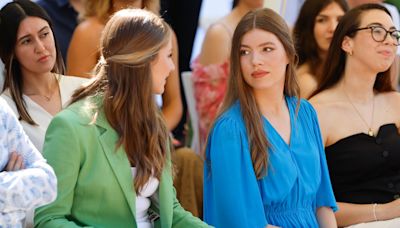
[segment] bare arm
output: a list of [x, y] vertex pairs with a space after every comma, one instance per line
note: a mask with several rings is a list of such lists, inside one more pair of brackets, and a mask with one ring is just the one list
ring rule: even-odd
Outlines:
[[226, 61], [230, 54], [230, 48], [231, 42], [230, 44], [231, 37], [223, 26], [224, 25], [214, 24], [208, 29], [204, 40], [199, 58], [200, 63], [203, 65], [220, 64]]
[[88, 19], [79, 24], [75, 30], [71, 40], [67, 55], [67, 75], [77, 76], [90, 78], [92, 75], [91, 73], [97, 62], [99, 57], [99, 45], [101, 33], [103, 26], [95, 22], [94, 23], [94, 19]]
[[180, 90], [179, 77], [178, 52], [178, 48], [177, 41], [175, 33], [173, 33], [172, 40], [173, 48], [172, 53], [173, 51], [173, 61], [176, 67], [174, 71], [172, 71], [167, 79], [165, 91], [162, 97], [163, 99], [163, 103], [162, 112], [164, 116], [168, 128], [171, 132], [177, 125], [181, 119], [183, 110]]
[[319, 227], [324, 228], [336, 228], [337, 226], [337, 225], [334, 213], [331, 208], [327, 207], [321, 207], [317, 209], [317, 218], [319, 225]]
[[338, 202], [339, 209], [336, 213], [336, 218], [339, 226], [346, 226], [354, 224], [369, 222], [380, 220], [386, 220], [395, 218], [400, 217], [400, 198], [389, 203], [383, 204], [378, 204], [375, 208], [375, 216], [374, 213], [374, 204], [360, 204], [342, 203]]

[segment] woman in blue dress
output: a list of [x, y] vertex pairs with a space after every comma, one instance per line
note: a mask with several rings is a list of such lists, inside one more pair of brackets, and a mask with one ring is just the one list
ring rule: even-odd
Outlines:
[[320, 131], [315, 111], [307, 101], [296, 98], [299, 92], [295, 77], [295, 65], [297, 61], [293, 44], [287, 25], [279, 15], [268, 9], [261, 9], [249, 13], [240, 21], [233, 35], [229, 84], [227, 93], [219, 114], [211, 129], [206, 148], [206, 160], [204, 172], [204, 220], [217, 228], [234, 227], [246, 228], [277, 227], [337, 227], [333, 211], [337, 209], [329, 178]]

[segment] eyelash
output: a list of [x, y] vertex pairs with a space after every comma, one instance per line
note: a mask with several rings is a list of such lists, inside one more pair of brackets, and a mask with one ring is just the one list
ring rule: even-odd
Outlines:
[[265, 47], [264, 46], [263, 51], [270, 52], [274, 50], [273, 48], [269, 47]]
[[249, 53], [249, 51], [247, 50], [240, 50], [239, 55], [240, 53], [240, 56], [248, 55]]
[[[41, 34], [40, 33], [39, 37], [42, 38], [42, 39], [47, 37], [50, 33], [51, 32], [45, 32]], [[26, 45], [30, 43], [31, 39], [26, 39], [21, 42], [22, 45]]]

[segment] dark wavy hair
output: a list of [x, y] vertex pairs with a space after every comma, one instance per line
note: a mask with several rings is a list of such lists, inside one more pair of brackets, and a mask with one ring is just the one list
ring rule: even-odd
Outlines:
[[[51, 20], [47, 13], [38, 5], [32, 1], [28, 0], [15, 0], [3, 6], [5, 7], [0, 10], [0, 57], [4, 63], [5, 67], [5, 80], [3, 90], [9, 89], [12, 98], [16, 105], [19, 115], [19, 119], [27, 122], [32, 125], [36, 125], [27, 110], [24, 102], [22, 96], [23, 78], [20, 67], [21, 67], [15, 56], [15, 49], [17, 37], [17, 33], [21, 22], [28, 17], [37, 17], [43, 19], [48, 23], [51, 30], [54, 31]], [[56, 62], [51, 72], [59, 74], [64, 74], [65, 69], [61, 53], [56, 41], [55, 36], [53, 32], [53, 36], [55, 43], [56, 55]]]

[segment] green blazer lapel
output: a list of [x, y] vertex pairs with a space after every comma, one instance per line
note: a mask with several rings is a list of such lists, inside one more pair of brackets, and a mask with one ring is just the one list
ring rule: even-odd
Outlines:
[[168, 159], [165, 167], [162, 174], [159, 189], [159, 202], [163, 202], [159, 205], [160, 209], [160, 213], [161, 227], [165, 228], [169, 228], [172, 227], [173, 209], [173, 193], [174, 195], [173, 189], [173, 185], [171, 173], [170, 171], [171, 167], [170, 160]]
[[115, 150], [115, 146], [118, 140], [118, 136], [115, 130], [111, 127], [106, 119], [104, 112], [100, 111], [98, 114], [96, 121], [96, 125], [102, 128], [103, 133], [100, 133], [99, 137], [99, 141], [106, 157], [121, 188], [130, 207], [132, 214], [136, 220], [136, 209], [135, 204], [136, 196], [133, 185], [133, 179], [130, 168], [130, 164], [126, 154], [123, 148], [119, 147], [117, 151]]

